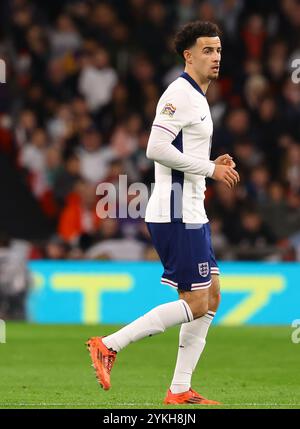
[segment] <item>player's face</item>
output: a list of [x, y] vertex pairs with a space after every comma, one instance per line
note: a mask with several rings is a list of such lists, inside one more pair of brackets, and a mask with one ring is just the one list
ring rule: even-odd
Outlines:
[[221, 56], [221, 43], [219, 37], [199, 37], [193, 47], [189, 49], [190, 53], [189, 57], [190, 63], [194, 70], [202, 79], [213, 80], [218, 78]]

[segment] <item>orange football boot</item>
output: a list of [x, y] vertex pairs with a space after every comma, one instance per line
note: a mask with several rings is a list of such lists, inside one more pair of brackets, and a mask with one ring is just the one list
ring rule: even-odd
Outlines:
[[99, 383], [104, 390], [109, 390], [111, 386], [110, 379], [110, 373], [116, 358], [117, 353], [111, 350], [106, 347], [102, 340], [103, 337], [92, 337], [86, 342], [91, 358], [93, 366], [95, 370], [97, 379]]
[[176, 394], [173, 394], [170, 389], [168, 391], [163, 403], [166, 404], [189, 404], [210, 405], [220, 405], [220, 403], [216, 401], [206, 399], [195, 391], [190, 388], [188, 391]]

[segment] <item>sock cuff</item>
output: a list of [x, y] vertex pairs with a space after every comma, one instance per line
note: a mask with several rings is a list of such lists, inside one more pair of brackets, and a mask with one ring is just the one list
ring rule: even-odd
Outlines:
[[188, 304], [185, 300], [181, 299], [179, 301], [182, 305], [184, 309], [186, 315], [187, 321], [188, 322], [190, 322], [194, 320], [193, 314]]
[[217, 313], [210, 310], [204, 315], [206, 316], [212, 319], [213, 319], [216, 314]]

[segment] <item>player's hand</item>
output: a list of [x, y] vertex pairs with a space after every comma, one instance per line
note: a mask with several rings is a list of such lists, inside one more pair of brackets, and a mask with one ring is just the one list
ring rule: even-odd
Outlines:
[[228, 154], [225, 154], [220, 156], [215, 160], [213, 162], [218, 165], [227, 165], [233, 168], [237, 167], [236, 166], [235, 162], [234, 162], [232, 157]]
[[227, 185], [230, 188], [234, 187], [240, 180], [239, 174], [238, 173], [233, 167], [226, 165], [217, 164], [216, 163], [214, 172], [212, 178], [215, 180], [220, 181]]

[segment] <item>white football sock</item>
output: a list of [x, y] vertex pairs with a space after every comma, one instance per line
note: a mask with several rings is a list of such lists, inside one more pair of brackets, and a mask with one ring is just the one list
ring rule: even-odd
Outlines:
[[191, 386], [191, 380], [192, 374], [196, 366], [202, 352], [205, 346], [207, 333], [214, 316], [216, 312], [208, 311], [205, 315], [188, 323], [184, 323], [181, 327], [179, 338], [179, 346], [175, 371], [170, 389], [172, 393], [181, 393], [189, 390]]
[[193, 314], [188, 304], [183, 300], [178, 300], [178, 301], [167, 303], [156, 307], [144, 315], [113, 334], [103, 338], [103, 342], [107, 347], [112, 349], [117, 352], [118, 352], [129, 344], [147, 336], [151, 336], [163, 332], [169, 327], [188, 322], [193, 320]]

